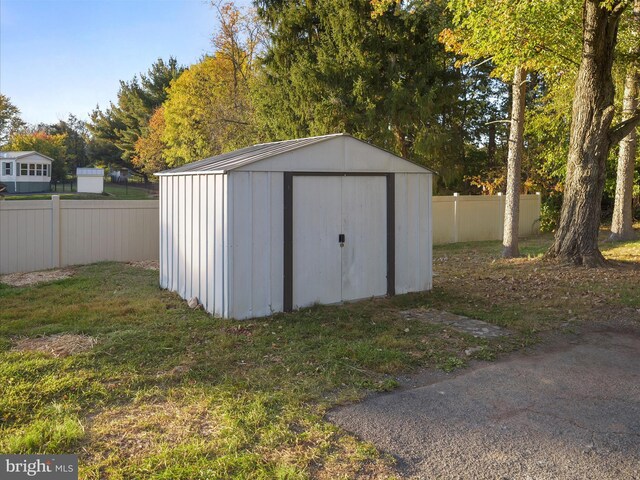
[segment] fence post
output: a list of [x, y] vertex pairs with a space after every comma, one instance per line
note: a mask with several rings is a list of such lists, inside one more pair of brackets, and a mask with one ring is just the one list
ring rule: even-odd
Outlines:
[[459, 239], [458, 217], [458, 198], [459, 194], [456, 192], [457, 193], [453, 193], [454, 207], [454, 213], [453, 217], [454, 225], [454, 243], [458, 243]]
[[502, 192], [497, 192], [498, 200], [498, 208], [499, 208], [498, 212], [499, 228], [498, 227], [499, 235], [499, 240], [503, 240], [504, 234], [504, 203], [503, 196]]
[[60, 208], [60, 195], [51, 195], [52, 209], [52, 267], [57, 268], [61, 267], [60, 242], [61, 221]]

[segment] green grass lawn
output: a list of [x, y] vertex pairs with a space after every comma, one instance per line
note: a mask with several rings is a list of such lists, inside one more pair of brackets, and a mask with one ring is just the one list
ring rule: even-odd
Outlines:
[[62, 191], [62, 187], [59, 187], [59, 191], [55, 192], [36, 194], [9, 195], [4, 198], [7, 200], [50, 200], [52, 195], [59, 195], [62, 200], [140, 200], [157, 199], [157, 195], [142, 186], [135, 184], [129, 184], [127, 188], [125, 185], [104, 182], [104, 194], [94, 194], [70, 192], [67, 185], [67, 191]]
[[[72, 278], [24, 288], [0, 287], [0, 453], [79, 453], [81, 478], [147, 479], [278, 478], [388, 478], [394, 476], [393, 460], [323, 420], [326, 410], [338, 404], [354, 401], [371, 392], [396, 388], [396, 375], [425, 367], [449, 370], [469, 361], [463, 350], [476, 345], [485, 346], [474, 355], [486, 360], [536, 341], [539, 332], [566, 328], [567, 322], [602, 321], [604, 315], [640, 315], [640, 242], [604, 246], [606, 256], [619, 262], [618, 267], [594, 270], [557, 265], [539, 258], [550, 242], [548, 235], [524, 241], [522, 250], [530, 256], [515, 260], [501, 260], [499, 241], [437, 247], [434, 251], [434, 290], [430, 293], [412, 294], [339, 306], [318, 307], [241, 322], [216, 320], [200, 310], [190, 310], [177, 295], [158, 289], [157, 272], [112, 262], [79, 267]], [[501, 340], [479, 340], [446, 327], [402, 319], [399, 310], [416, 307], [432, 307], [469, 315], [510, 328], [515, 335]], [[79, 333], [95, 337], [98, 343], [90, 351], [61, 358], [11, 349], [16, 338], [60, 333]]]

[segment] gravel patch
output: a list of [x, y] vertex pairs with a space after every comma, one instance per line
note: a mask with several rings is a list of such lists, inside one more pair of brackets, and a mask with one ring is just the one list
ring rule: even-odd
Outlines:
[[492, 324], [479, 320], [467, 317], [433, 309], [415, 309], [400, 312], [400, 315], [407, 320], [417, 320], [426, 322], [446, 325], [459, 331], [470, 334], [477, 338], [495, 338], [510, 335], [509, 331]]

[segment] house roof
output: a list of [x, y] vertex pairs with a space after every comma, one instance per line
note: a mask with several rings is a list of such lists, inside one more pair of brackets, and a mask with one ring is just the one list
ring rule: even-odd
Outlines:
[[76, 168], [76, 176], [93, 176], [100, 177], [104, 176], [104, 169], [100, 168], [84, 167], [80, 168]]
[[[262, 160], [311, 145], [326, 141], [339, 136], [354, 138], [347, 134], [340, 133], [320, 136], [258, 144], [230, 152], [183, 165], [179, 167], [154, 174], [160, 176], [187, 173], [225, 173]], [[374, 148], [380, 148], [362, 141], [363, 140], [355, 139]], [[421, 165], [417, 165], [426, 170], [433, 171]], [[413, 163], [405, 159], [401, 159]]]
[[7, 151], [5, 152], [0, 152], [0, 159], [14, 160], [18, 159], [32, 155], [37, 155], [45, 159], [53, 162], [53, 159], [36, 151]]

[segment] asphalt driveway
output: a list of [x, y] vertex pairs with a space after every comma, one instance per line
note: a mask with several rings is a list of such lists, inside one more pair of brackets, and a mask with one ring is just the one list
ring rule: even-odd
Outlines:
[[361, 403], [334, 410], [328, 416], [330, 420], [396, 457], [401, 475], [409, 478], [432, 479], [640, 479], [640, 335], [636, 329], [604, 329], [560, 340], [554, 345], [526, 354], [517, 354], [499, 362], [479, 364], [456, 375], [435, 374], [422, 379], [423, 386], [372, 397]]

